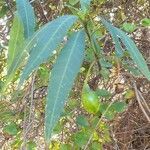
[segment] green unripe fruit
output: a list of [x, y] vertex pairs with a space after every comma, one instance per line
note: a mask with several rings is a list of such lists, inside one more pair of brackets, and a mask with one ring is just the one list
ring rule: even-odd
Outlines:
[[99, 110], [100, 105], [98, 96], [94, 91], [90, 90], [90, 88], [89, 87], [85, 87], [85, 88], [82, 93], [81, 99], [83, 107], [87, 112], [94, 114], [96, 114]]

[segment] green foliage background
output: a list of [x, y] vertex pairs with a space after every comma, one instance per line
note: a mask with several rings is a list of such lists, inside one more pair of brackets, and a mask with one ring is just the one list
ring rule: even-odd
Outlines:
[[[1, 66], [0, 69], [0, 98], [0, 102], [2, 134], [9, 139], [8, 144], [10, 148], [17, 149], [25, 147], [28, 149], [38, 149], [38, 140], [35, 139], [37, 132], [45, 136], [45, 140], [41, 145], [47, 149], [103, 149], [103, 146], [112, 141], [109, 125], [109, 121], [114, 120], [118, 115], [126, 110], [128, 106], [128, 100], [136, 97], [131, 83], [122, 91], [123, 97], [115, 97], [118, 91], [106, 86], [111, 82], [111, 78], [112, 70], [116, 70], [121, 74], [128, 73], [133, 83], [136, 78], [146, 78], [150, 81], [150, 72], [147, 65], [147, 59], [144, 59], [141, 52], [129, 36], [141, 28], [147, 29], [150, 25], [150, 20], [148, 17], [148, 1], [140, 0], [136, 2], [112, 1], [82, 0], [70, 1], [34, 1], [30, 3], [28, 0], [7, 2], [2, 0], [0, 2], [0, 15], [2, 20], [7, 22], [6, 27], [10, 32], [3, 32], [0, 53]], [[85, 84], [89, 84], [90, 90], [99, 97], [100, 108], [96, 114], [91, 114], [86, 111], [83, 104], [81, 103], [82, 93]], [[137, 7], [141, 7], [142, 13], [134, 18], [133, 12]], [[108, 39], [116, 44], [106, 50], [105, 47]], [[117, 72], [116, 77], [121, 77]], [[38, 127], [34, 124], [38, 121]], [[6, 36], [10, 35], [10, 39]], [[48, 91], [48, 96], [46, 97]]]

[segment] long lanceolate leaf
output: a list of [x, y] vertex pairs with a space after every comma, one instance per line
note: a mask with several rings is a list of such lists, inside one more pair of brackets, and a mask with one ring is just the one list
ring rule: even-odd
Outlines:
[[53, 21], [47, 26], [46, 27], [41, 33], [40, 31], [36, 39], [36, 45], [33, 47], [31, 52], [27, 64], [24, 69], [20, 80], [20, 85], [25, 80], [32, 71], [42, 63], [47, 60], [48, 57], [52, 56], [53, 53], [52, 53], [54, 49], [56, 49], [58, 45], [62, 40], [63, 38], [66, 34], [68, 30], [72, 25], [75, 22], [76, 18], [77, 17], [69, 15], [67, 16], [68, 15], [61, 17]]
[[133, 41], [122, 31], [118, 29], [116, 29], [119, 34], [122, 41], [126, 47], [132, 58], [138, 67], [139, 69], [148, 80], [150, 80], [150, 72], [147, 65], [145, 60], [140, 52]]
[[[12, 80], [18, 67], [20, 66], [21, 62], [23, 62], [22, 59], [24, 60], [25, 56], [25, 50], [29, 50], [28, 49], [27, 45], [25, 48], [27, 49], [23, 49], [23, 43], [25, 43], [22, 38], [21, 36], [24, 35], [25, 39], [27, 39], [33, 35], [35, 27], [35, 17], [33, 9], [31, 5], [28, 0], [16, 0], [17, 8], [17, 15], [19, 15], [20, 19], [20, 25], [22, 22], [22, 28], [24, 29], [24, 33], [22, 35], [22, 30], [19, 29], [21, 29], [19, 25], [17, 29], [17, 25], [14, 26], [16, 27], [14, 33], [13, 30], [14, 30], [12, 27], [12, 31], [9, 43], [9, 49], [7, 63], [8, 63], [7, 74], [7, 79], [3, 88], [4, 91], [11, 80]], [[18, 21], [16, 21], [16, 24], [17, 24]], [[22, 44], [19, 43], [22, 42]], [[18, 41], [17, 39], [18, 37]], [[19, 41], [21, 42], [18, 42]]]
[[[135, 44], [132, 39], [127, 36], [124, 32], [119, 29], [115, 27], [105, 20], [106, 19], [101, 18], [101, 20], [102, 22], [112, 35], [112, 31], [114, 35], [115, 34], [116, 34], [115, 38], [117, 35], [119, 39], [120, 38], [122, 42], [126, 47], [126, 48], [128, 51], [131, 57], [136, 64], [138, 68], [149, 81], [150, 79], [150, 72], [147, 65], [145, 60], [144, 59], [142, 55]], [[118, 42], [117, 44], [119, 44]], [[114, 41], [115, 43], [115, 40]]]
[[14, 60], [14, 58], [17, 56], [18, 52], [19, 54], [23, 45], [24, 39], [24, 30], [22, 22], [20, 19], [21, 18], [17, 15], [16, 15], [13, 21], [13, 25], [11, 29], [10, 36], [9, 44], [8, 49], [8, 53], [7, 66], [9, 71], [9, 68]]
[[[35, 32], [31, 38], [29, 38], [24, 46], [22, 51], [18, 54], [16, 58], [13, 62], [9, 70], [9, 77], [7, 78], [11, 78], [11, 75], [16, 71], [20, 64], [24, 59], [24, 57], [25, 53], [30, 51], [32, 48], [28, 62], [24, 69], [23, 73], [21, 77], [20, 83], [22, 83], [35, 68], [36, 67], [37, 67], [45, 60], [50, 56], [52, 55], [52, 52], [62, 40], [64, 36], [65, 36], [68, 30], [76, 20], [77, 18], [74, 16], [70, 15], [66, 15], [61, 17], [60, 17], [51, 22], [48, 23], [42, 27], [42, 28]], [[8, 79], [9, 81], [11, 80], [9, 79]]]
[[115, 44], [115, 48], [117, 56], [119, 56], [119, 57], [123, 55], [123, 51], [121, 50], [123, 50], [120, 43], [119, 38], [116, 32], [116, 30], [114, 30], [114, 26], [113, 26], [107, 22], [107, 21], [102, 18], [101, 17], [102, 22], [108, 30], [110, 33], [112, 37]]
[[35, 18], [34, 11], [30, 3], [29, 4], [29, 0], [16, 0], [18, 14], [20, 15], [22, 21], [24, 26], [24, 30], [25, 38], [28, 38], [33, 35], [35, 28]]
[[110, 33], [115, 44], [115, 47], [116, 53], [118, 57], [122, 57], [123, 55], [123, 50], [121, 44], [117, 35], [115, 31], [116, 30], [113, 30], [112, 26], [110, 29]]
[[85, 42], [84, 35], [85, 37], [84, 31], [80, 31], [78, 32], [77, 32], [72, 35], [60, 54], [52, 71], [48, 89], [48, 94], [46, 106], [46, 111], [45, 116], [46, 114], [45, 121], [45, 137], [47, 142], [49, 143], [50, 139], [53, 129], [59, 118], [63, 110], [64, 104], [73, 85], [74, 80], [76, 76], [79, 71], [84, 55]]

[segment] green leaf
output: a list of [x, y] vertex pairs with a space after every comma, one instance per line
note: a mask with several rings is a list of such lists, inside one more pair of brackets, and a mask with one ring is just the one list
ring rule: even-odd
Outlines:
[[145, 60], [140, 52], [133, 41], [122, 31], [116, 28], [117, 31], [122, 41], [122, 42], [126, 47], [126, 48], [128, 51], [131, 57], [137, 66], [138, 68], [147, 79], [150, 80], [150, 72], [147, 65]]
[[101, 103], [100, 108], [100, 112], [103, 114], [104, 113], [108, 106], [108, 104], [106, 103]]
[[[147, 65], [145, 60], [144, 59], [142, 55], [131, 38], [127, 36], [124, 32], [117, 28], [113, 26], [108, 22], [105, 19], [101, 18], [102, 23], [104, 24], [111, 34], [113, 32], [114, 35], [119, 37], [124, 45], [126, 46], [126, 48], [128, 51], [131, 57], [138, 67], [138, 68], [147, 79], [150, 80], [150, 72]], [[116, 42], [115, 40], [114, 42]]]
[[76, 17], [71, 15], [67, 15], [58, 18], [51, 22], [46, 25], [34, 34], [30, 41], [29, 42], [26, 47], [30, 47], [30, 44], [33, 44], [33, 41], [37, 42], [34, 44], [37, 44], [33, 47], [29, 58], [27, 64], [24, 69], [22, 75], [20, 79], [20, 84], [22, 84], [24, 80], [28, 77], [30, 73], [42, 63], [48, 59], [49, 57], [53, 55], [53, 50], [55, 50], [60, 42], [64, 39], [63, 38], [66, 34], [69, 28], [72, 26], [76, 19]]
[[93, 61], [94, 57], [94, 55], [92, 49], [88, 48], [86, 52], [85, 59], [85, 61], [91, 63]]
[[108, 80], [109, 78], [110, 73], [109, 69], [105, 68], [102, 68], [100, 72], [100, 73], [105, 80]]
[[119, 57], [122, 57], [123, 55], [123, 49], [120, 42], [118, 36], [117, 38], [117, 34], [113, 31], [112, 30], [111, 35], [113, 40], [115, 44], [116, 55]]
[[115, 118], [116, 112], [112, 111], [107, 111], [107, 112], [104, 116], [107, 118], [105, 119], [111, 120]]
[[130, 33], [134, 31], [136, 29], [136, 25], [131, 23], [127, 23], [125, 22], [122, 26], [123, 30], [125, 30], [125, 31]]
[[150, 18], [145, 18], [141, 20], [141, 24], [146, 27], [149, 27], [150, 25]]
[[100, 89], [96, 91], [97, 95], [102, 97], [109, 98], [110, 98], [111, 94], [110, 92], [105, 89]]
[[73, 5], [77, 4], [80, 0], [69, 0], [69, 4]]
[[42, 82], [39, 84], [47, 85], [48, 80], [49, 76], [49, 68], [44, 65], [42, 66], [40, 66], [38, 70], [37, 74], [40, 79], [42, 79]]
[[142, 77], [142, 74], [141, 73], [136, 67], [132, 66], [128, 66], [126, 67], [129, 72], [132, 72], [130, 73], [137, 77]]
[[24, 26], [24, 30], [25, 38], [28, 38], [33, 35], [35, 28], [36, 24], [35, 23], [35, 18], [34, 11], [30, 3], [29, 4], [29, 0], [16, 0], [17, 9], [18, 13], [20, 16]]
[[124, 99], [127, 100], [133, 99], [135, 96], [135, 91], [133, 89], [130, 89], [126, 90], [126, 92], [124, 96]]
[[[33, 69], [34, 71], [35, 67], [38, 67], [45, 59], [46, 61], [48, 57], [52, 55], [52, 52], [57, 46], [61, 41], [67, 32], [68, 30], [76, 20], [77, 18], [76, 16], [71, 15], [67, 15], [60, 17], [46, 24], [32, 35], [30, 38], [26, 40], [21, 52], [17, 54], [17, 55], [14, 60], [9, 69], [8, 72], [7, 80], [5, 84], [5, 87], [3, 87], [3, 90], [5, 90], [7, 86], [12, 79], [16, 71], [25, 60], [26, 55], [30, 52], [31, 53], [25, 72], [23, 72], [23, 76], [20, 82], [20, 84], [26, 79]], [[32, 48], [32, 53], [31, 51]]]
[[4, 81], [0, 80], [0, 91], [1, 91], [4, 85]]
[[8, 8], [7, 6], [3, 5], [0, 9], [0, 18], [4, 17], [9, 9]]
[[85, 127], [89, 126], [89, 125], [88, 121], [86, 117], [82, 115], [81, 115], [77, 117], [76, 121], [78, 125]]
[[119, 39], [115, 30], [114, 31], [114, 26], [113, 26], [104, 19], [102, 17], [101, 20], [104, 25], [108, 30], [110, 33], [115, 44], [115, 47], [116, 53], [118, 57], [122, 57], [123, 55], [123, 49], [120, 43]]
[[96, 126], [99, 120], [99, 117], [97, 116], [93, 116], [90, 121], [90, 124], [93, 129], [95, 129]]
[[111, 107], [112, 109], [118, 113], [119, 113], [123, 112], [126, 108], [126, 106], [127, 106], [125, 102], [114, 102]]
[[[112, 106], [109, 106], [109, 103], [104, 103], [100, 105], [100, 112], [107, 118], [105, 119], [112, 120], [115, 116], [116, 112], [113, 110]], [[108, 107], [109, 107], [109, 108], [108, 109]], [[107, 110], [107, 111], [106, 112], [106, 110]]]
[[8, 135], [14, 135], [12, 136], [17, 135], [18, 131], [18, 126], [13, 122], [11, 122], [11, 123], [7, 125], [3, 128], [3, 132], [10, 134]]
[[74, 80], [77, 74], [80, 70], [80, 67], [83, 60], [84, 55], [85, 41], [85, 33], [82, 31], [75, 33], [72, 35], [60, 54], [53, 69], [51, 73], [51, 78], [49, 84], [48, 90], [48, 94], [46, 106], [46, 111], [45, 116], [46, 114], [45, 123], [45, 137], [47, 142], [49, 142], [53, 129], [55, 125], [59, 119], [64, 107], [65, 102], [67, 99], [69, 93], [73, 85]]
[[92, 142], [91, 146], [91, 150], [102, 150], [103, 149], [102, 144], [96, 141]]
[[71, 5], [65, 4], [66, 8], [67, 6], [68, 8], [72, 13], [73, 15], [77, 15], [79, 11], [80, 10], [76, 8]]
[[75, 144], [79, 146], [81, 148], [87, 143], [89, 139], [91, 134], [89, 133], [91, 132], [85, 131], [87, 132], [83, 131], [82, 131], [75, 133], [75, 135], [73, 136], [73, 140]]
[[11, 144], [11, 148], [15, 150], [20, 148], [22, 143], [23, 143], [22, 138], [21, 140], [20, 135], [17, 135], [14, 140], [13, 140]]
[[69, 107], [69, 110], [72, 110], [80, 106], [80, 104], [78, 100], [76, 99], [69, 99], [69, 101], [67, 103], [67, 107]]
[[60, 150], [72, 150], [72, 146], [69, 144], [61, 144], [60, 146]]
[[56, 125], [54, 127], [53, 132], [54, 134], [58, 134], [63, 130], [63, 126], [64, 126], [63, 122], [59, 121], [58, 121]]
[[[1, 117], [0, 123], [5, 122], [3, 123], [10, 121], [12, 121], [14, 117], [14, 112], [13, 112], [10, 110], [4, 110], [3, 112], [1, 111], [0, 114], [0, 119]], [[1, 108], [0, 109], [1, 110]]]
[[126, 104], [125, 102], [115, 102], [110, 106], [109, 107], [109, 103], [101, 103], [100, 107], [100, 111], [103, 115], [104, 113], [104, 115], [107, 119], [111, 120], [115, 117], [116, 113], [120, 113], [124, 111], [125, 110], [127, 105]]
[[88, 10], [90, 6], [91, 0], [80, 0], [81, 8], [83, 11], [88, 11]]
[[36, 143], [32, 141], [28, 141], [30, 142], [27, 142], [27, 150], [36, 150]]
[[112, 63], [108, 62], [105, 58], [102, 58], [99, 60], [102, 67], [107, 68], [112, 68]]
[[10, 67], [17, 56], [22, 50], [22, 48], [24, 41], [24, 32], [23, 25], [21, 21], [19, 16], [17, 15], [16, 15], [13, 21], [13, 23], [10, 34], [10, 38], [8, 48], [8, 54], [7, 63], [8, 69], [9, 71]]

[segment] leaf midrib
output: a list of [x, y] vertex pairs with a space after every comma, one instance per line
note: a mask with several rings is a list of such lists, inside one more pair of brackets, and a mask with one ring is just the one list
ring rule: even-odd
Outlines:
[[[19, 20], [18, 19], [17, 17], [17, 23], [18, 21], [17, 26], [17, 30], [18, 28], [20, 29], [16, 31], [18, 31], [15, 39], [14, 48], [14, 53], [13, 53], [11, 61], [13, 61], [16, 53], [17, 44], [17, 40], [19, 36], [19, 32], [21, 28], [21, 25]], [[10, 63], [9, 66], [11, 65]]]
[[32, 62], [32, 64], [30, 68], [32, 68], [33, 67], [37, 59], [38, 59], [40, 59], [40, 58], [44, 51], [42, 50], [46, 48], [53, 39], [53, 38], [59, 30], [64, 23], [65, 25], [65, 21], [66, 22], [71, 18], [69, 18], [67, 19], [60, 24], [58, 28], [52, 35], [45, 46], [43, 48], [39, 54], [38, 56], [37, 54], [37, 58], [36, 60], [35, 58]]
[[[18, 64], [18, 61], [19, 63], [24, 53], [24, 50], [26, 50], [28, 47], [39, 33], [40, 33], [47, 27], [46, 24], [43, 28], [36, 33], [35, 34], [31, 40], [29, 42], [24, 48], [24, 49], [21, 54], [20, 55], [19, 59], [17, 59], [17, 60], [14, 67], [13, 66], [12, 72], [12, 74], [15, 70]], [[69, 19], [70, 19], [70, 18], [69, 17]], [[50, 22], [50, 24], [51, 24], [51, 23]]]
[[[29, 37], [29, 24], [27, 15], [27, 11], [25, 6], [25, 2], [24, 4], [24, 6], [23, 4], [25, 11], [25, 16], [27, 23], [27, 37]], [[28, 1], [27, 4], [28, 6]], [[26, 1], [22, 1], [24, 2]], [[30, 5], [29, 6], [30, 8]]]
[[[71, 56], [74, 50], [76, 43], [77, 40], [80, 33], [77, 33], [77, 35], [74, 43], [71, 49], [71, 52], [69, 56], [68, 61], [65, 67], [61, 80], [59, 84], [58, 93], [57, 91], [56, 98], [53, 109], [52, 110], [52, 115], [51, 116], [54, 116], [54, 113], [56, 105], [58, 101], [59, 93], [60, 93], [61, 85], [64, 79], [66, 71], [67, 71], [68, 65], [70, 61]], [[55, 117], [52, 117], [50, 121], [50, 125], [51, 123], [54, 118]], [[50, 127], [49, 130], [50, 132]], [[49, 133], [49, 132], [48, 131], [48, 133]]]

